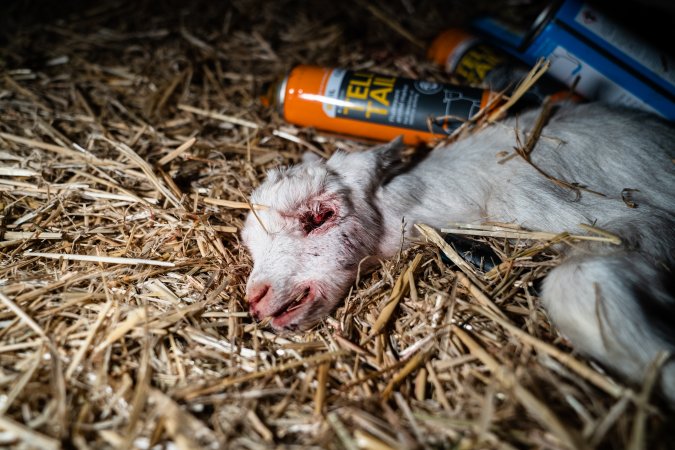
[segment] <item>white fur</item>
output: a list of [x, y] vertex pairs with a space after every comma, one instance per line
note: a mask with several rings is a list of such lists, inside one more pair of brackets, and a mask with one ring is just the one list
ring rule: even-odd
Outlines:
[[[604, 193], [605, 197], [583, 191], [580, 198], [569, 189], [555, 185], [519, 157], [500, 164], [498, 155], [527, 140], [527, 133], [538, 116], [537, 110], [492, 126], [450, 146], [436, 150], [417, 165], [405, 168], [397, 167], [399, 143], [394, 142], [360, 154], [337, 153], [327, 161], [313, 161], [273, 173], [252, 195], [252, 202], [269, 207], [248, 216], [242, 236], [255, 262], [247, 288], [254, 317], [276, 316], [271, 325], [280, 328], [308, 328], [337, 306], [354, 279], [359, 261], [367, 257], [390, 257], [400, 249], [402, 220], [406, 222], [405, 241], [415, 238], [413, 223], [426, 223], [439, 229], [451, 222], [509, 221], [538, 231], [583, 233], [578, 224], [589, 223], [620, 235], [626, 244], [619, 248], [598, 244], [575, 247], [560, 266], [552, 270], [544, 283], [542, 302], [556, 325], [579, 349], [630, 380], [640, 381], [649, 362], [662, 350], [674, 351], [675, 339], [668, 333], [675, 315], [672, 281], [675, 243], [675, 173], [673, 169], [675, 131], [666, 124], [644, 113], [608, 109], [599, 105], [562, 106], [547, 124], [532, 154], [532, 162], [552, 176]], [[308, 233], [302, 216], [330, 207], [336, 214], [323, 226]], [[675, 363], [669, 361], [663, 371], [662, 388], [675, 403]], [[292, 314], [278, 318], [301, 292], [312, 292]], [[638, 207], [630, 209], [621, 198], [623, 189], [639, 189], [631, 194]]]

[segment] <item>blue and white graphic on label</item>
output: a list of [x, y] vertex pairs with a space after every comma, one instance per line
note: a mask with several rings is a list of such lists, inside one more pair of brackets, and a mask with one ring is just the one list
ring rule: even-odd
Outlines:
[[580, 78], [576, 86], [576, 91], [589, 100], [601, 100], [610, 103], [619, 104], [652, 112], [657, 112], [637, 97], [617, 84], [607, 78], [602, 74], [562, 47], [558, 46], [548, 57], [551, 63], [549, 73], [567, 85], [572, 86], [578, 76]]
[[675, 59], [657, 50], [646, 43], [636, 35], [619, 26], [591, 7], [584, 5], [575, 18], [576, 22], [609, 44], [644, 66], [675, 87]]
[[474, 99], [469, 97], [465, 97], [461, 92], [445, 90], [443, 103], [445, 103], [445, 116], [452, 116], [453, 110], [457, 111], [461, 111], [465, 108], [458, 108], [455, 106], [458, 103], [470, 103], [468, 118], [473, 117], [480, 109], [480, 100]]
[[438, 83], [430, 81], [424, 81], [420, 80], [415, 82], [415, 87], [420, 93], [429, 95], [434, 94], [438, 92], [442, 89], [442, 85]]
[[[333, 69], [325, 86], [324, 95], [327, 99], [322, 101], [322, 108], [326, 115], [330, 117], [336, 117], [336, 106], [346, 106], [339, 103], [345, 103], [337, 101], [341, 85], [344, 77], [347, 71], [343, 69]], [[328, 99], [334, 99], [334, 102], [326, 101]]]

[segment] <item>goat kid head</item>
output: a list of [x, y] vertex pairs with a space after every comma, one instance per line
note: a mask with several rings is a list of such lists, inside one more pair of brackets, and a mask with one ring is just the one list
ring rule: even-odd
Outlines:
[[262, 208], [248, 214], [241, 236], [255, 263], [247, 284], [247, 293], [250, 315], [257, 320], [270, 318], [272, 327], [279, 330], [304, 330], [318, 322], [336, 307], [354, 281], [361, 261], [374, 262], [369, 256], [377, 256], [383, 225], [376, 201], [377, 191], [394, 171], [400, 159], [401, 139], [361, 153], [336, 152], [329, 160], [307, 158], [299, 165], [269, 171], [265, 182], [252, 193], [251, 201]]

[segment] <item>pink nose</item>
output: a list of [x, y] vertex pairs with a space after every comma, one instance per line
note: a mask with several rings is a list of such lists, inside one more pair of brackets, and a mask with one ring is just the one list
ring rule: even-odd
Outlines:
[[248, 290], [247, 295], [249, 303], [249, 314], [256, 320], [260, 320], [262, 312], [266, 305], [272, 297], [272, 293], [271, 286], [266, 283], [258, 283], [251, 286]]

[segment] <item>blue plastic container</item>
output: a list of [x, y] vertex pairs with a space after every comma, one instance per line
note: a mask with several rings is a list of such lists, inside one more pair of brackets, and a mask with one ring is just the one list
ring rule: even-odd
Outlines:
[[517, 30], [491, 18], [483, 18], [473, 22], [476, 28], [493, 39], [496, 44], [531, 65], [541, 58], [548, 58], [551, 62], [549, 74], [571, 87], [576, 83], [575, 91], [587, 98], [638, 108], [656, 113], [675, 122], [675, 59], [656, 50], [641, 39], [580, 0], [555, 1], [541, 13], [527, 31]]

